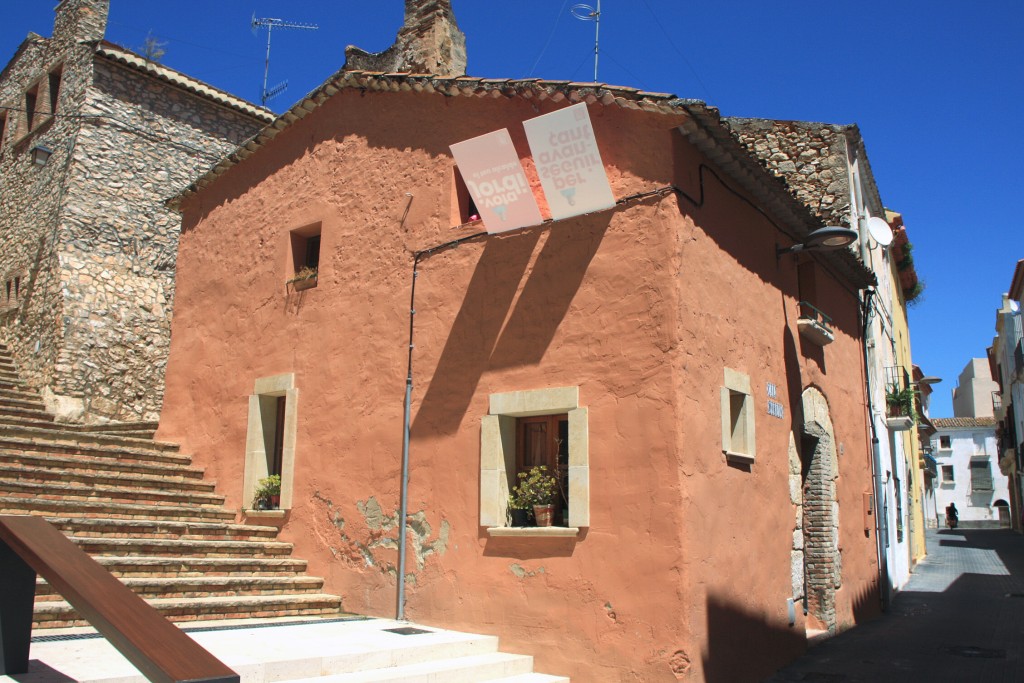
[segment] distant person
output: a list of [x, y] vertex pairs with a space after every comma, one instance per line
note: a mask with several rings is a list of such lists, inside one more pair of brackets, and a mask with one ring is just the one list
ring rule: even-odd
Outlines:
[[952, 501], [946, 508], [946, 519], [948, 528], [955, 529], [958, 523], [958, 511], [955, 505]]

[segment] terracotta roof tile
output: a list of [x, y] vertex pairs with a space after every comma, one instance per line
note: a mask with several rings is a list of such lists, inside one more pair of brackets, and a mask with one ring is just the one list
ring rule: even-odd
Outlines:
[[931, 421], [936, 429], [966, 428], [979, 427], [993, 427], [997, 424], [995, 419], [986, 417], [976, 418], [955, 417], [953, 418], [932, 418]]

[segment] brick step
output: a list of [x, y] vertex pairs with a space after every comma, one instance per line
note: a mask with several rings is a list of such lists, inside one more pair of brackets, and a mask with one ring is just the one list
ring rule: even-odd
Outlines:
[[83, 550], [91, 555], [119, 556], [184, 557], [263, 558], [286, 556], [292, 551], [292, 544], [275, 541], [203, 540], [187, 540], [152, 538], [116, 538], [71, 536], [70, 539]]
[[67, 468], [37, 467], [10, 464], [6, 459], [0, 460], [0, 488], [4, 478], [16, 480], [20, 483], [36, 483], [57, 482], [82, 485], [93, 487], [104, 486], [119, 488], [129, 487], [144, 490], [154, 489], [163, 491], [212, 493], [216, 490], [214, 482], [193, 478], [187, 478], [170, 474], [163, 476], [108, 471], [104, 472], [87, 472], [73, 465]]
[[107, 473], [147, 475], [153, 477], [179, 478], [185, 480], [203, 480], [204, 471], [200, 468], [116, 460], [109, 458], [96, 458], [81, 456], [67, 456], [44, 454], [32, 452], [8, 450], [0, 450], [0, 461], [9, 465], [18, 465], [28, 468], [72, 469], [84, 473]]
[[51, 428], [54, 423], [49, 415], [45, 418], [36, 418], [5, 415], [0, 414], [0, 428], [5, 427], [20, 428], [43, 429]]
[[140, 421], [138, 422], [117, 422], [98, 424], [80, 425], [75, 428], [79, 433], [99, 433], [111, 435], [125, 435], [146, 434], [151, 435], [143, 438], [152, 438], [152, 435], [158, 430], [159, 423], [154, 421]]
[[127, 538], [172, 538], [180, 540], [243, 540], [248, 541], [275, 540], [278, 532], [277, 527], [249, 525], [221, 522], [203, 522], [172, 520], [136, 520], [93, 518], [63, 517], [47, 516], [48, 520], [68, 536], [83, 537]]
[[28, 389], [27, 385], [20, 379], [16, 378], [14, 379], [0, 378], [0, 389], [5, 390], [13, 390], [15, 391]]
[[0, 495], [0, 514], [36, 514], [46, 516], [73, 516], [87, 518], [193, 521], [234, 521], [235, 513], [220, 507], [208, 507], [118, 503], [103, 501], [46, 499]]
[[173, 452], [165, 452], [157, 449], [149, 450], [134, 447], [130, 448], [124, 447], [79, 445], [69, 442], [39, 438], [28, 438], [18, 435], [14, 435], [0, 427], [0, 456], [8, 451], [60, 454], [64, 456], [75, 456], [79, 455], [107, 459], [118, 463], [126, 461], [155, 464], [175, 465], [186, 467], [191, 466], [191, 457]]
[[[126, 578], [121, 581], [139, 596], [146, 598], [185, 598], [239, 596], [244, 595], [296, 595], [322, 592], [323, 578], [305, 576], [267, 577], [241, 576], [236, 577], [138, 578]], [[52, 587], [40, 578], [36, 585], [36, 603], [61, 601], [61, 597]]]
[[38, 392], [33, 389], [29, 388], [8, 389], [0, 388], [0, 401], [13, 400], [19, 400], [29, 402], [35, 402], [42, 406], [43, 404]]
[[0, 479], [0, 495], [8, 498], [32, 496], [31, 503], [38, 503], [44, 500], [53, 500], [136, 503], [149, 502], [160, 504], [175, 503], [200, 507], [223, 506], [225, 497], [210, 493], [182, 491], [170, 491], [101, 485], [89, 486], [73, 483], [41, 483]]
[[291, 577], [305, 571], [307, 564], [304, 560], [287, 557], [249, 558], [199, 557], [186, 557], [94, 556], [95, 560], [118, 578], [199, 578], [222, 577]]
[[[253, 618], [270, 618], [290, 616], [306, 616], [336, 614], [340, 613], [341, 601], [338, 596], [316, 593], [312, 594], [253, 596], [151, 599], [146, 601], [173, 622]], [[87, 625], [65, 601], [42, 603], [35, 608], [34, 628], [51, 628]]]

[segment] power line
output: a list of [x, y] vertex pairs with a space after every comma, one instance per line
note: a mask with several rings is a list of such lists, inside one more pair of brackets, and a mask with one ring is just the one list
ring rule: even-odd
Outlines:
[[714, 99], [710, 91], [701, 79], [699, 75], [686, 57], [673, 41], [671, 36], [649, 4], [647, 0], [641, 0], [668, 41], [671, 46], [687, 66], [704, 91], [710, 101]]
[[564, 0], [563, 4], [557, 15], [551, 31], [543, 48], [533, 64], [533, 66], [527, 75], [527, 77], [532, 77], [535, 70], [541, 59], [546, 52], [554, 36], [561, 18], [569, 1], [570, 0]]

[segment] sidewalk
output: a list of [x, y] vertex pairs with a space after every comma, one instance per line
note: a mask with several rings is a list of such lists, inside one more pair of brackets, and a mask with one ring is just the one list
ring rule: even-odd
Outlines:
[[1024, 682], [1024, 538], [1008, 530], [957, 530], [928, 531], [926, 559], [919, 564], [905, 589], [897, 594], [888, 613], [810, 649], [806, 655], [768, 679], [764, 683], [955, 682]]

